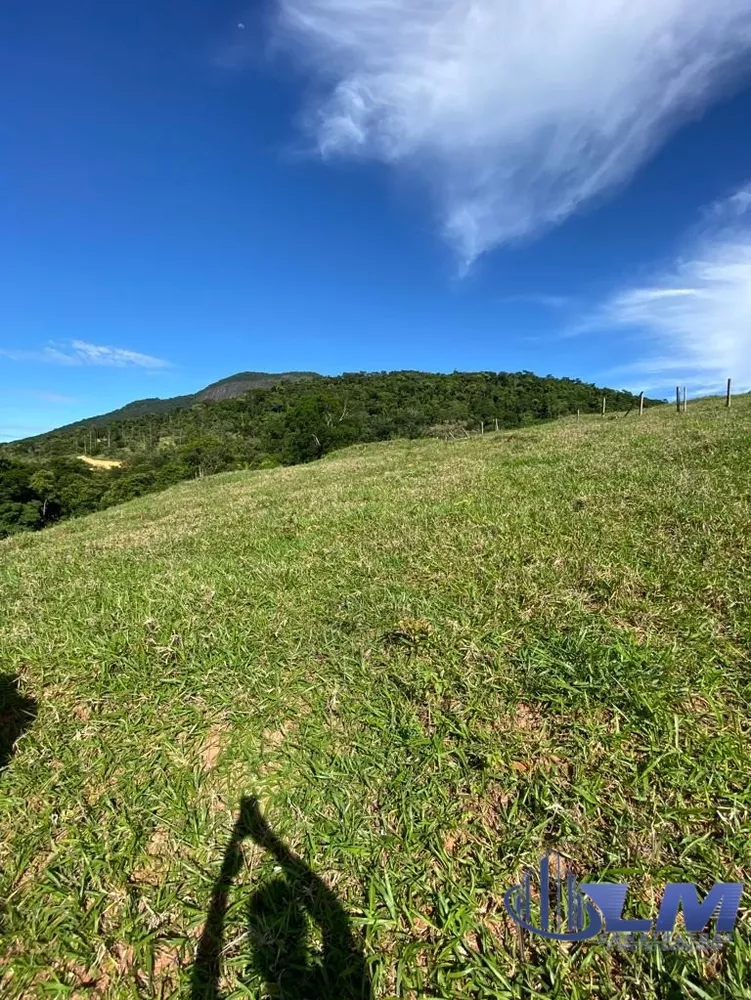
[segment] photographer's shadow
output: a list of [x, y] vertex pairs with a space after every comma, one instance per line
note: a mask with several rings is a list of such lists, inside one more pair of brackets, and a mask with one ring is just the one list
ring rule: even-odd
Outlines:
[[[243, 798], [240, 813], [225, 853], [221, 871], [214, 888], [210, 907], [193, 970], [191, 1000], [220, 1000], [219, 984], [221, 955], [229, 890], [242, 865], [241, 841], [249, 838], [272, 855], [281, 870], [279, 875], [255, 891], [249, 903], [248, 920], [255, 969], [264, 979], [270, 994], [280, 1000], [367, 1000], [371, 995], [371, 985], [364, 956], [351, 931], [347, 914], [334, 894], [273, 832], [260, 812], [257, 798]], [[310, 918], [317, 924], [322, 942], [322, 949], [313, 951], [308, 940], [308, 929]]]
[[37, 705], [34, 699], [25, 696], [19, 690], [17, 677], [0, 674], [0, 772], [9, 764], [13, 754], [16, 742], [32, 724], [37, 714]]

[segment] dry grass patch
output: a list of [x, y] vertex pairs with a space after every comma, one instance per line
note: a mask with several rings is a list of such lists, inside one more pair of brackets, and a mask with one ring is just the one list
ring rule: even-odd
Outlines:
[[84, 455], [79, 455], [77, 458], [93, 468], [109, 470], [110, 469], [122, 467], [124, 463], [122, 461], [116, 460], [99, 459]]

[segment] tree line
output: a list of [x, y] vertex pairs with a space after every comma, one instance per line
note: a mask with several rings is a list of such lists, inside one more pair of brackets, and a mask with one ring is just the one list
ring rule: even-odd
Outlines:
[[[575, 413], [598, 413], [604, 395], [608, 412], [629, 411], [637, 402], [632, 393], [601, 388], [579, 380], [537, 376], [530, 372], [433, 374], [407, 371], [386, 373], [360, 373], [275, 384], [228, 400], [210, 401], [103, 423], [96, 419], [0, 447], [0, 538], [20, 530], [35, 530], [68, 517], [89, 513], [168, 487], [182, 480], [234, 469], [255, 469], [308, 462], [350, 444], [429, 435], [452, 436], [481, 427], [515, 428]], [[121, 461], [121, 468], [92, 469], [75, 456], [82, 455]]]

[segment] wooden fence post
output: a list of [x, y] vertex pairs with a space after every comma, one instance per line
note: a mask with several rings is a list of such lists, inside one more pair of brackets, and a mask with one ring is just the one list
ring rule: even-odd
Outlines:
[[495, 431], [497, 432], [499, 428], [498, 427], [498, 420], [499, 419], [495, 418]]
[[639, 396], [639, 416], [643, 416], [644, 402], [644, 392], [642, 391]]
[[731, 404], [731, 389], [732, 379], [728, 377], [727, 381], [726, 398], [726, 408], [730, 408]]
[[606, 398], [604, 395], [602, 398], [602, 402], [601, 415], [605, 416], [606, 404]]
[[580, 420], [580, 409], [577, 409], [577, 422], [581, 421]]
[[687, 395], [686, 388], [684, 385], [683, 390], [683, 405], [682, 403], [683, 412], [685, 415], [687, 408]]
[[680, 387], [676, 385], [676, 409], [679, 414], [681, 411], [680, 390]]

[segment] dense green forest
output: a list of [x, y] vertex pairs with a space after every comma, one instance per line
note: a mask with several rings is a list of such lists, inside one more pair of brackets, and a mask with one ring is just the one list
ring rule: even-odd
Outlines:
[[[232, 469], [256, 469], [311, 461], [348, 444], [430, 435], [452, 438], [483, 429], [514, 428], [571, 414], [599, 412], [604, 395], [607, 414], [630, 412], [637, 400], [631, 393], [598, 388], [592, 384], [529, 373], [456, 373], [445, 375], [407, 371], [306, 378], [255, 388], [235, 398], [203, 401], [186, 406], [119, 419], [96, 418], [0, 447], [0, 538], [21, 530], [36, 530], [63, 518], [88, 513], [170, 486], [182, 480]], [[120, 468], [92, 469], [79, 459], [80, 455], [121, 461]]]

